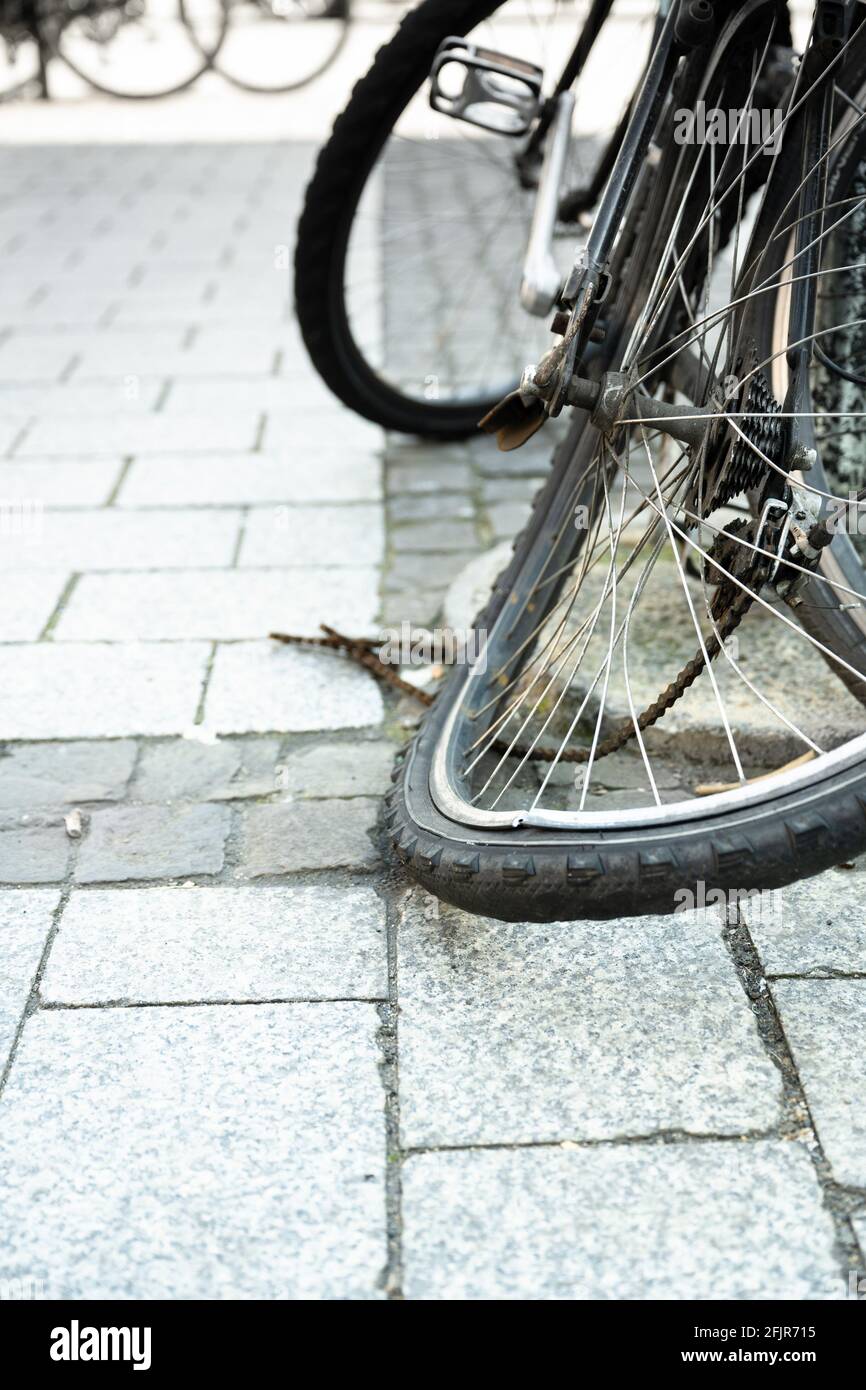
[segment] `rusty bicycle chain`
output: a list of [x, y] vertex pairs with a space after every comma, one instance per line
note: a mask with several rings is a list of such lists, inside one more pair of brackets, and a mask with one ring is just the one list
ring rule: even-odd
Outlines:
[[[610, 755], [642, 731], [656, 723], [682, 696], [721, 649], [724, 642], [735, 630], [753, 602], [754, 594], [726, 582], [717, 592], [717, 601], [727, 589], [734, 591], [705, 647], [690, 660], [652, 704], [639, 715], [637, 721], [629, 720], [597, 745], [593, 759]], [[269, 634], [271, 639], [286, 644], [318, 647], [343, 652], [378, 679], [428, 707], [434, 703], [436, 697], [396, 675], [377, 655], [374, 648], [380, 644], [378, 639], [351, 638], [324, 624], [319, 624], [325, 636], [311, 637], [275, 632]], [[558, 761], [581, 763], [589, 760], [590, 748], [569, 748], [557, 750], [540, 746], [511, 745], [499, 738], [491, 746], [491, 750], [517, 757], [549, 762]]]

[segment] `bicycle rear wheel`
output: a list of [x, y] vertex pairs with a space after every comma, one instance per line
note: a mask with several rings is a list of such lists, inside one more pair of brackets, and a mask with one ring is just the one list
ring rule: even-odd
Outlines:
[[[707, 151], [662, 141], [654, 194], [631, 207], [623, 237], [633, 245], [616, 274], [609, 323], [616, 365], [658, 393], [689, 346], [705, 383], [692, 399], [713, 422], [701, 446], [673, 444], [625, 413], [615, 428], [600, 428], [578, 410], [529, 522], [475, 627], [484, 661], [452, 671], [398, 772], [387, 815], [395, 851], [417, 880], [451, 903], [511, 920], [597, 918], [676, 910], [714, 892], [722, 898], [779, 886], [856, 855], [866, 846], [866, 713], [837, 678], [841, 672], [856, 689], [865, 671], [835, 639], [827, 616], [851, 610], [862, 620], [866, 579], [844, 589], [829, 572], [805, 590], [803, 626], [783, 603], [777, 577], [798, 578], [796, 565], [782, 571], [784, 521], [765, 509], [767, 485], [783, 467], [778, 403], [772, 397], [772, 364], [786, 349], [773, 328], [785, 278], [766, 252], [781, 228], [786, 247], [797, 210], [784, 217], [798, 183], [802, 130], [795, 103], [787, 121], [781, 155], [771, 163], [751, 243], [747, 241], [746, 170], [757, 149], [739, 150], [733, 180]], [[763, 41], [773, 34], [766, 7], [756, 0], [733, 19], [720, 44], [708, 97], [728, 110], [732, 74], [745, 73], [754, 100], [754, 30], [737, 29], [764, 18]], [[855, 36], [839, 83], [859, 111], [866, 93], [866, 40]], [[738, 208], [727, 237], [720, 236], [723, 203]], [[853, 167], [866, 170], [866, 158], [854, 143]]]

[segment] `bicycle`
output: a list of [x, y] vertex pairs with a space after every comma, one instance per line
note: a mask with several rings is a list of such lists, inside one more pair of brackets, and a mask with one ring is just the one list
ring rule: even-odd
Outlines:
[[[49, 70], [56, 58], [97, 92], [126, 99], [151, 99], [174, 95], [191, 87], [212, 65], [228, 31], [229, 11], [223, 0], [59, 0], [7, 0], [0, 15], [0, 35], [6, 51], [6, 76], [0, 80], [3, 99], [13, 97], [34, 86], [43, 98], [49, 98]], [[19, 65], [22, 57], [26, 68], [22, 76]]]
[[239, 0], [232, 5], [230, 28], [215, 65], [218, 72], [236, 87], [254, 93], [285, 93], [303, 88], [320, 76], [336, 59], [343, 49], [349, 34], [350, 0]]
[[[295, 288], [302, 330], [316, 365], [345, 401], [381, 423], [438, 436], [465, 433], [481, 408], [502, 449], [518, 448], [556, 417], [569, 422], [529, 520], [474, 627], [484, 638], [481, 660], [454, 666], [398, 767], [385, 818], [396, 854], [417, 881], [457, 906], [511, 920], [601, 918], [677, 910], [688, 884], [723, 898], [780, 886], [851, 858], [866, 847], [866, 461], [862, 441], [866, 418], [866, 30], [854, 0], [817, 0], [803, 53], [794, 53], [786, 9], [774, 0], [662, 0], [642, 76], [584, 184], [567, 175], [574, 90], [611, 15], [610, 0], [593, 0], [554, 70], [476, 43], [474, 27], [507, 7], [429, 0], [411, 13], [355, 91], [318, 162], [299, 227]], [[398, 206], [417, 163], [392, 164], [391, 131], [424, 100], [445, 123], [473, 134], [436, 141], [442, 196], [432, 207], [434, 229], [462, 207], [453, 151], [468, 146], [473, 168], [508, 170], [516, 200], [528, 191], [531, 214], [522, 253], [522, 306], [550, 318], [548, 347], [497, 402], [492, 371], [460, 395], [465, 355], [449, 366], [447, 397], [429, 400], [391, 366], [379, 332], [376, 354], [354, 335], [347, 269], [354, 240], [370, 259], [376, 241], [362, 213]], [[440, 288], [426, 279], [425, 222], [415, 219], [416, 287], [397, 351], [427, 353], [434, 372], [443, 343], [414, 335], [414, 316]], [[486, 337], [473, 340], [474, 355], [502, 367], [498, 278], [484, 281]], [[682, 736], [686, 711], [704, 688], [700, 733], [724, 768], [709, 781]], [[583, 218], [578, 253], [563, 266], [553, 255], [557, 229]], [[764, 721], [750, 744], [745, 710], [755, 706]], [[827, 664], [839, 680], [813, 704]], [[475, 236], [484, 252], [493, 234], [489, 225]]]

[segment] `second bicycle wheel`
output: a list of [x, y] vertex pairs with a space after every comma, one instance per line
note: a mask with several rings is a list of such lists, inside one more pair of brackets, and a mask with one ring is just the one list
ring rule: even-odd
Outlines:
[[[581, 16], [572, 0], [425, 0], [405, 21], [356, 88], [318, 162], [298, 230], [295, 275], [297, 313], [308, 350], [323, 379], [350, 408], [388, 428], [438, 439], [470, 434], [491, 405], [515, 385], [529, 353], [547, 343], [549, 315], [534, 319], [520, 306], [518, 292], [536, 191], [523, 185], [517, 159], [525, 141], [483, 130], [431, 109], [428, 99], [430, 67], [442, 40], [453, 34], [543, 68], [546, 94], [551, 92], [580, 34]], [[578, 85], [578, 122], [589, 120], [590, 130], [575, 130], [563, 192], [587, 185], [600, 155], [606, 133], [616, 128], [626, 102], [619, 98], [640, 73], [652, 31], [649, 19], [625, 54], [615, 53], [623, 84], [613, 95], [603, 77], [616, 45], [607, 21]], [[575, 222], [561, 226], [556, 246], [563, 271], [569, 266], [584, 230]]]

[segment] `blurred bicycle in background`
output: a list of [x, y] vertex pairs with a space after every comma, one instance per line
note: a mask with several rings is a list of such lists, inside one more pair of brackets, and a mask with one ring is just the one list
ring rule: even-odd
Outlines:
[[164, 97], [185, 90], [212, 68], [237, 86], [251, 92], [287, 92], [306, 85], [326, 69], [344, 45], [349, 27], [349, 0], [0, 0], [0, 101], [33, 93], [49, 97], [49, 70], [58, 59], [94, 90], [119, 98], [140, 99]]

